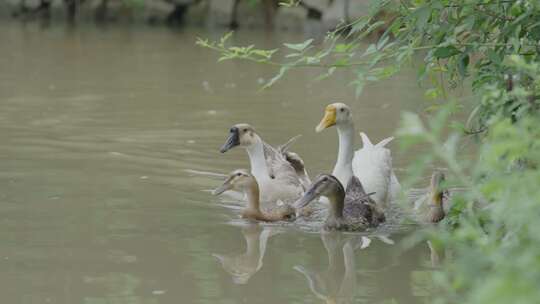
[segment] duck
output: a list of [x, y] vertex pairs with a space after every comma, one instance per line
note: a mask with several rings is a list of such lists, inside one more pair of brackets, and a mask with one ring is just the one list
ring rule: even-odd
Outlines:
[[219, 195], [226, 191], [231, 190], [240, 191], [244, 193], [247, 199], [247, 205], [241, 212], [241, 217], [247, 219], [255, 221], [271, 222], [282, 221], [289, 221], [294, 219], [296, 215], [296, 209], [289, 204], [279, 203], [273, 208], [266, 208], [269, 210], [262, 211], [260, 205], [260, 192], [258, 184], [254, 176], [244, 169], [238, 169], [231, 172], [221, 186], [213, 191], [213, 195]]
[[430, 223], [434, 224], [440, 222], [446, 217], [445, 206], [449, 202], [450, 194], [447, 188], [445, 188], [445, 182], [446, 178], [444, 172], [437, 171], [432, 174], [427, 192], [415, 201], [413, 206], [414, 212], [419, 222], [424, 223]]
[[346, 185], [352, 176], [356, 176], [368, 192], [376, 192], [372, 197], [374, 201], [384, 207], [389, 205], [389, 203], [397, 199], [401, 190], [401, 187], [392, 167], [392, 160], [391, 151], [385, 147], [388, 143], [392, 141], [393, 137], [387, 138], [376, 144], [373, 144], [367, 135], [362, 132], [360, 134], [363, 144], [361, 149], [354, 151], [354, 137], [355, 129], [353, 121], [351, 109], [344, 103], [333, 103], [326, 106], [324, 116], [315, 129], [317, 133], [321, 132], [329, 127], [336, 126], [339, 140], [338, 156], [332, 174], [339, 179], [342, 184]]
[[[260, 189], [261, 201], [266, 202], [294, 202], [302, 195], [307, 185], [303, 185], [300, 177], [297, 172], [301, 171], [305, 172], [304, 163], [297, 154], [287, 153], [290, 143], [279, 149], [275, 148], [263, 141], [253, 127], [248, 124], [242, 123], [237, 124], [230, 128], [228, 137], [224, 145], [221, 147], [220, 152], [224, 153], [237, 146], [244, 147], [248, 154], [251, 167], [251, 174], [256, 180]], [[288, 161], [286, 154], [295, 161], [296, 168]]]
[[338, 178], [329, 174], [321, 174], [317, 178], [306, 192], [303, 197], [294, 203], [294, 208], [303, 208], [313, 201], [321, 196], [327, 197], [329, 204], [329, 212], [323, 228], [326, 230], [333, 230], [356, 231], [365, 230], [371, 227], [375, 227], [386, 220], [383, 210], [370, 198], [374, 193], [366, 193], [359, 179], [355, 176], [351, 177], [345, 191]]

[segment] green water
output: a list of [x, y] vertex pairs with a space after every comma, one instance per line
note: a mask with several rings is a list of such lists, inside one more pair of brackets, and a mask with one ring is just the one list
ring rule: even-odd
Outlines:
[[[189, 174], [188, 169], [224, 173], [249, 166], [245, 152], [238, 148], [223, 155], [218, 152], [231, 125], [240, 122], [252, 123], [267, 142], [278, 144], [297, 134], [304, 134], [293, 150], [303, 156], [311, 175], [331, 171], [336, 157], [338, 139], [334, 129], [316, 135], [314, 128], [321, 118], [324, 106], [333, 101], [346, 102], [353, 108], [356, 126], [377, 141], [391, 135], [397, 126], [400, 110], [422, 110], [422, 91], [418, 88], [413, 74], [405, 73], [388, 81], [369, 86], [359, 100], [355, 99], [350, 74], [342, 73], [329, 81], [312, 82], [318, 71], [305, 69], [292, 73], [268, 91], [258, 93], [260, 83], [276, 74], [273, 67], [239, 62], [216, 63], [216, 54], [193, 46], [196, 36], [215, 37], [221, 35], [200, 29], [172, 31], [161, 28], [102, 28], [82, 27], [72, 30], [59, 26], [41, 28], [36, 24], [3, 23], [0, 27], [0, 129], [0, 283], [3, 303], [390, 303], [418, 303], [424, 301], [429, 290], [430, 252], [426, 244], [407, 251], [375, 237], [368, 239], [338, 234], [321, 235], [292, 229], [228, 223], [237, 216], [206, 191], [221, 183], [214, 178]], [[286, 41], [302, 41], [306, 39], [301, 33], [268, 33], [244, 30], [236, 36], [234, 43], [275, 47]], [[392, 146], [398, 177], [410, 156], [400, 155], [395, 142]], [[403, 235], [390, 235], [390, 239], [397, 244]]]

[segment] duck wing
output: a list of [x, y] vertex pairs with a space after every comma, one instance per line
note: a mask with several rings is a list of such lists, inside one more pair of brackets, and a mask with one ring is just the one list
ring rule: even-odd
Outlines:
[[295, 170], [297, 174], [304, 191], [311, 185], [311, 180], [305, 168], [304, 160], [296, 153], [289, 151], [290, 146], [298, 140], [302, 135], [297, 135], [292, 138], [288, 140], [285, 144], [278, 146], [278, 150], [285, 158], [291, 165]]
[[283, 154], [287, 152], [292, 145], [293, 144], [303, 135], [300, 134], [293, 137], [283, 144], [277, 147], [278, 151]]
[[369, 207], [365, 202], [365, 201], [370, 199], [366, 193], [360, 181], [356, 176], [352, 176], [346, 188], [344, 203], [344, 208], [343, 213], [345, 217], [353, 219], [364, 218], [371, 222], [371, 211]]
[[368, 225], [375, 226], [385, 221], [385, 214], [371, 197], [376, 193], [366, 193], [360, 181], [356, 176], [352, 176], [347, 186], [345, 198], [344, 215], [350, 219], [362, 219], [366, 221]]
[[387, 144], [393, 139], [392, 137], [384, 139], [379, 143], [374, 146], [365, 133], [360, 133], [363, 143], [363, 147], [355, 152], [352, 165], [354, 175], [358, 177], [365, 188], [367, 192], [376, 192], [372, 198], [377, 203], [382, 205], [387, 203], [390, 196], [389, 191], [393, 180], [393, 187], [398, 187], [399, 183], [393, 172], [392, 165], [392, 158], [390, 150], [384, 147]]
[[269, 174], [271, 178], [295, 187], [302, 187], [298, 176], [295, 170], [292, 165], [288, 162], [283, 154], [279, 152], [279, 150], [273, 147], [265, 142], [263, 142], [264, 154]]

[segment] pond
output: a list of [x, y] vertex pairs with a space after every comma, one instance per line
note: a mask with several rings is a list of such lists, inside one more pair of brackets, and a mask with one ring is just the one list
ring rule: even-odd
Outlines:
[[[0, 141], [0, 281], [4, 303], [394, 303], [419, 303], [429, 295], [429, 275], [434, 261], [426, 244], [406, 250], [398, 244], [406, 234], [367, 236], [308, 233], [297, 229], [247, 224], [234, 219], [238, 216], [208, 192], [222, 181], [190, 170], [224, 173], [249, 166], [246, 153], [239, 148], [220, 155], [219, 150], [231, 125], [240, 122], [252, 123], [267, 142], [277, 145], [298, 134], [304, 135], [293, 147], [304, 159], [311, 175], [332, 171], [337, 151], [337, 135], [333, 128], [317, 135], [314, 131], [326, 104], [339, 100], [352, 106], [357, 127], [376, 141], [391, 135], [398, 125], [401, 110], [422, 110], [422, 90], [417, 86], [414, 70], [366, 88], [361, 97], [355, 100], [350, 74], [344, 73], [329, 80], [314, 83], [317, 71], [306, 69], [293, 72], [270, 89], [259, 93], [260, 84], [277, 73], [273, 67], [241, 62], [216, 63], [217, 54], [194, 46], [196, 37], [218, 37], [223, 33], [197, 29], [177, 31], [147, 27], [122, 27], [98, 28], [84, 25], [74, 29], [53, 25], [45, 28], [8, 22], [1, 25], [0, 67]], [[268, 33], [243, 29], [235, 37], [235, 43], [274, 47], [286, 42], [300, 42], [307, 38], [300, 33]], [[391, 144], [398, 177], [411, 155], [401, 155], [396, 142]]]

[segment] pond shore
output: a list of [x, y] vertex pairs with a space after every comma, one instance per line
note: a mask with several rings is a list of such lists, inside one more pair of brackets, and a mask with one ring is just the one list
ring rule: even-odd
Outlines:
[[303, 0], [297, 7], [289, 8], [282, 8], [277, 6], [276, 1], [260, 1], [256, 4], [252, 1], [238, 0], [180, 0], [176, 1], [154, 0], [132, 0], [128, 1], [112, 0], [8, 0], [0, 4], [0, 17], [19, 19], [23, 21], [46, 20], [67, 20], [73, 22], [128, 23], [148, 23], [156, 25], [165, 24], [178, 27], [191, 25], [215, 27], [230, 27], [234, 29], [238, 27], [258, 28], [263, 27], [284, 30], [301, 30], [307, 25], [318, 24], [324, 31], [333, 28], [341, 22], [354, 19], [367, 14], [369, 10], [369, 0], [358, 1], [342, 0]]

